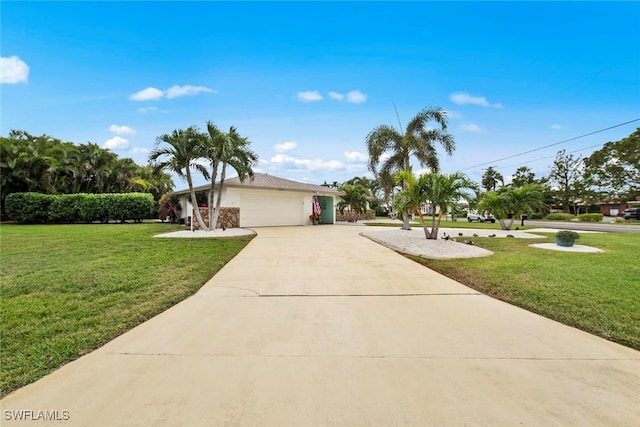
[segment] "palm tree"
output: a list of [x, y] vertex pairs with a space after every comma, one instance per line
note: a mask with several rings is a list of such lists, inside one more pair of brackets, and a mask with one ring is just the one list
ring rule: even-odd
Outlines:
[[482, 177], [482, 186], [488, 191], [496, 191], [497, 185], [499, 181], [504, 186], [504, 177], [493, 167], [488, 167]]
[[[445, 174], [435, 173], [422, 174], [417, 180], [410, 171], [402, 171], [397, 174], [397, 180], [408, 183], [406, 188], [399, 193], [394, 200], [395, 206], [403, 212], [417, 211], [425, 234], [426, 239], [437, 239], [443, 213], [448, 211], [456, 203], [462, 199], [469, 201], [473, 199], [474, 195], [475, 185], [462, 173]], [[422, 210], [420, 208], [422, 204], [429, 204], [431, 212], [431, 230], [427, 227]]]
[[[452, 154], [455, 148], [454, 138], [446, 132], [447, 126], [446, 112], [439, 108], [424, 108], [408, 123], [404, 135], [389, 125], [381, 125], [372, 130], [367, 136], [366, 141], [369, 157], [369, 169], [377, 176], [393, 176], [395, 172], [403, 170], [411, 171], [411, 156], [416, 157], [421, 167], [427, 167], [433, 172], [439, 172], [439, 162], [434, 142], [440, 143], [448, 155]], [[403, 216], [403, 229], [409, 230], [409, 218], [406, 212]], [[428, 128], [427, 123], [435, 121], [439, 128]], [[382, 156], [386, 153], [390, 156], [384, 160], [378, 169]], [[404, 180], [401, 187], [406, 188]]]
[[210, 189], [208, 195], [208, 207], [209, 229], [215, 229], [214, 214], [214, 197], [215, 183], [217, 179], [218, 172], [218, 168], [220, 164], [221, 151], [225, 143], [225, 134], [217, 128], [213, 122], [209, 121], [207, 123], [207, 132], [202, 134], [202, 141], [205, 151], [205, 157], [210, 162], [211, 170]]
[[483, 194], [480, 198], [479, 208], [483, 211], [487, 210], [491, 212], [501, 225], [502, 230], [510, 230], [515, 219], [521, 215], [543, 207], [543, 198], [542, 187], [538, 184], [528, 184], [520, 187], [502, 187], [496, 191], [490, 191]]
[[365, 213], [367, 208], [368, 202], [369, 190], [360, 184], [353, 185], [349, 184], [346, 184], [341, 187], [341, 191], [344, 193], [341, 197], [341, 201], [338, 202], [337, 207], [339, 211], [343, 214], [346, 208], [349, 212], [352, 222], [357, 222], [357, 213]]
[[[191, 203], [194, 209], [195, 216], [201, 229], [207, 231], [208, 227], [204, 222], [200, 213], [193, 185], [191, 170], [192, 166], [208, 180], [210, 175], [204, 166], [195, 161], [205, 155], [204, 151], [201, 144], [201, 136], [195, 127], [192, 126], [185, 130], [175, 130], [170, 134], [165, 134], [158, 137], [156, 142], [156, 146], [151, 152], [149, 156], [149, 162], [154, 164], [154, 167], [158, 170], [162, 169], [171, 171], [187, 181], [189, 188]], [[167, 146], [161, 147], [161, 143], [167, 144]], [[157, 162], [159, 158], [164, 158], [164, 160]]]
[[[217, 148], [209, 150], [207, 156], [211, 162], [215, 162], [222, 165], [220, 183], [218, 190], [215, 211], [212, 219], [210, 216], [210, 222], [212, 229], [216, 228], [218, 218], [220, 212], [222, 191], [225, 179], [227, 165], [231, 166], [236, 172], [241, 183], [248, 177], [253, 177], [253, 166], [258, 160], [258, 155], [248, 148], [250, 141], [246, 138], [239, 135], [235, 127], [231, 126], [229, 132], [217, 136], [212, 140], [217, 146]], [[217, 165], [214, 165], [214, 171], [217, 171]], [[215, 176], [212, 180], [214, 182]]]

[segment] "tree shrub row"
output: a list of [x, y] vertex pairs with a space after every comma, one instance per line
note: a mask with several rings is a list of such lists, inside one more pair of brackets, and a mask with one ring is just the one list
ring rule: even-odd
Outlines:
[[156, 216], [154, 197], [148, 193], [81, 194], [73, 194], [55, 195], [27, 192], [25, 193], [13, 193], [6, 196], [5, 205], [8, 216], [19, 223], [73, 223], [80, 222], [89, 223], [98, 221], [104, 223], [111, 221], [124, 222], [128, 220], [139, 222], [146, 218], [152, 218]]
[[584, 222], [601, 222], [603, 219], [604, 215], [600, 213], [584, 213], [586, 214], [581, 214], [577, 216], [578, 220]]
[[570, 221], [574, 218], [575, 218], [572, 214], [564, 213], [549, 213], [546, 218], [547, 220], [560, 221]]

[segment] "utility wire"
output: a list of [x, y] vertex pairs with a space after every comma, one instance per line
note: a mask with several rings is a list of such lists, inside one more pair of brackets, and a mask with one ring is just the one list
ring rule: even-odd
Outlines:
[[[496, 167], [497, 170], [501, 169], [503, 170], [507, 168], [516, 166], [520, 166], [536, 162], [542, 160], [553, 158], [556, 156], [554, 155], [549, 155], [551, 156], [547, 156], [519, 163]], [[575, 153], [589, 149], [599, 147], [603, 145], [603, 143], [599, 143], [601, 144], [592, 145], [587, 147], [577, 149], [573, 151], [567, 153], [567, 154], [571, 154]]]
[[520, 156], [558, 145], [575, 140], [606, 131], [612, 129], [626, 125], [640, 120], [640, 117], [626, 122], [615, 125], [595, 131], [575, 137], [541, 147], [516, 154], [495, 160], [483, 163], [462, 169], [462, 170], [466, 170], [473, 169], [483, 166], [499, 162], [505, 160]]

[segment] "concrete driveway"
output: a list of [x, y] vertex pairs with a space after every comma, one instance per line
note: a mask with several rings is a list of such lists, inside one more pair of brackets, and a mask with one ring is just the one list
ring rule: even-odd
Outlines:
[[[2, 426], [53, 425], [96, 426], [507, 426], [517, 425], [600, 426], [637, 426], [640, 419], [640, 353], [492, 299], [431, 271], [360, 235], [357, 225], [257, 229], [258, 236], [194, 296], [82, 358], [2, 400]], [[11, 421], [20, 410], [54, 412], [62, 420], [51, 422]]]

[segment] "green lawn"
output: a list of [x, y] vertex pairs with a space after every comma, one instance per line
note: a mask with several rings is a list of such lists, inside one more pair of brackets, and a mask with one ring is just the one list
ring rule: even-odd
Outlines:
[[76, 225], [0, 225], [1, 275], [1, 304], [0, 387], [3, 395], [36, 380], [66, 363], [90, 351], [193, 294], [249, 242], [251, 238], [211, 239], [170, 239], [152, 238], [154, 234], [184, 229], [184, 226], [153, 223], [138, 224]]
[[[476, 245], [493, 251], [494, 255], [484, 258], [444, 260], [429, 260], [416, 257], [409, 257], [420, 263], [479, 291], [555, 320], [627, 346], [640, 350], [640, 264], [638, 256], [640, 252], [640, 234], [620, 233], [583, 234], [577, 244], [605, 249], [604, 253], [576, 253], [552, 251], [529, 247], [532, 242], [524, 239], [475, 238]], [[553, 234], [545, 234], [549, 240], [536, 240], [536, 243], [553, 242]]]

